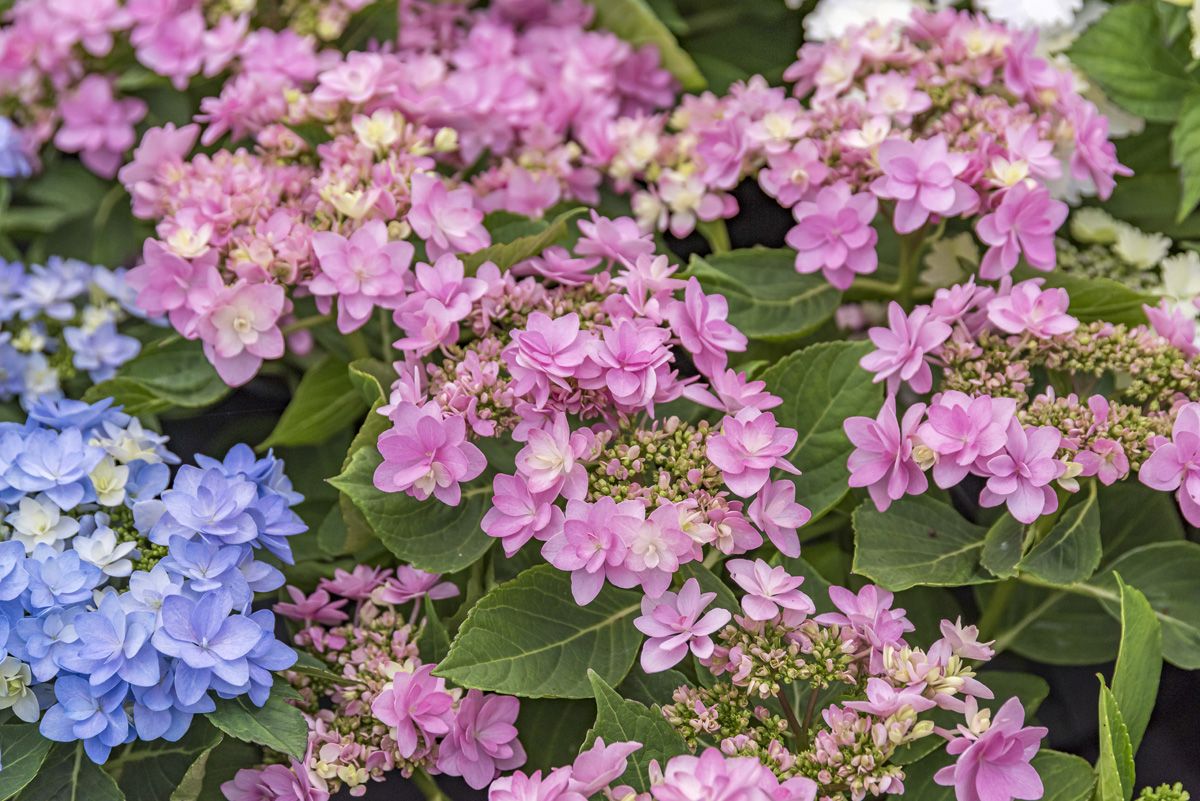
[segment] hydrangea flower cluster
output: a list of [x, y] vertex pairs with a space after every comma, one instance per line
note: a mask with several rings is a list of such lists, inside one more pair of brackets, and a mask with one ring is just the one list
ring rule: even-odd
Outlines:
[[284, 581], [279, 570], [261, 558], [264, 553], [287, 563], [292, 558], [287, 538], [306, 529], [290, 507], [300, 501], [273, 455], [257, 460], [248, 446], [237, 446], [222, 460], [201, 456], [172, 476], [169, 465], [179, 460], [165, 448], [165, 439], [110, 404], [43, 400], [33, 405], [26, 424], [0, 423], [0, 647], [5, 681], [0, 687], [0, 706], [27, 722], [39, 722], [42, 736], [61, 743], [81, 740], [90, 759], [104, 763], [112, 749], [134, 740], [180, 739], [195, 715], [215, 710], [215, 698], [248, 697], [255, 706], [265, 704], [276, 672], [292, 665], [296, 654], [275, 638], [273, 613], [250, 608], [255, 593], [276, 590]]
[[1068, 185], [1108, 197], [1116, 175], [1129, 173], [1117, 161], [1104, 116], [1075, 90], [1073, 74], [1036, 55], [1037, 33], [1019, 33], [970, 13], [947, 10], [936, 13], [914, 11], [911, 20], [869, 24], [828, 42], [804, 44], [784, 79], [794, 83], [794, 97], [758, 78], [734, 86], [727, 96], [686, 97], [668, 122], [660, 118], [616, 122], [592, 147], [615, 178], [646, 185], [633, 191], [632, 202], [642, 226], [684, 236], [699, 222], [733, 217], [738, 206], [729, 193], [745, 176], [754, 176], [764, 191], [793, 212], [796, 222], [786, 241], [797, 251], [796, 268], [803, 273], [822, 272], [836, 287], [847, 289], [857, 276], [874, 273], [878, 266], [872, 221], [881, 213], [899, 234], [920, 237], [927, 227], [955, 218], [974, 220], [976, 234], [989, 247], [979, 270], [984, 279], [1008, 274], [1022, 255], [1036, 269], [1054, 268], [1053, 233], [1065, 219], [1067, 206], [1053, 197]]
[[146, 101], [121, 91], [127, 77], [140, 78], [134, 70], [121, 75], [118, 67], [129, 50], [140, 68], [169, 80], [176, 90], [185, 90], [192, 78], [217, 76], [231, 67], [260, 78], [286, 66], [281, 62], [265, 64], [286, 55], [286, 43], [314, 33], [331, 40], [340, 34], [352, 14], [375, 0], [338, 0], [322, 3], [305, 0], [284, 4], [290, 27], [281, 34], [260, 26], [253, 16], [255, 3], [203, 3], [198, 0], [169, 0], [165, 2], [123, 2], [111, 0], [83, 4], [70, 0], [18, 0], [5, 11], [0, 39], [0, 178], [27, 177], [39, 166], [38, 152], [49, 141], [61, 152], [78, 154], [85, 166], [102, 177], [113, 178], [138, 136], [134, 127], [148, 115]]
[[325, 675], [291, 672], [284, 674], [300, 694], [299, 705], [309, 722], [309, 748], [303, 761], [242, 770], [222, 788], [228, 801], [324, 801], [344, 787], [355, 797], [365, 794], [368, 783], [383, 781], [395, 772], [407, 777], [417, 771], [463, 777], [472, 788], [486, 788], [499, 774], [524, 764], [525, 754], [513, 725], [520, 707], [516, 698], [446, 687], [444, 680], [431, 675], [436, 665], [421, 660], [417, 643], [425, 624], [424, 601], [458, 596], [459, 588], [437, 576], [405, 565], [392, 570], [361, 565], [349, 572], [338, 569], [333, 577], [322, 579], [310, 595], [289, 586], [290, 602], [276, 604], [275, 612], [300, 624], [293, 643], [325, 668]]
[[[789, 480], [772, 480], [773, 469], [798, 472], [786, 459], [796, 442], [796, 431], [780, 425], [770, 410], [783, 401], [726, 364], [730, 353], [745, 349], [747, 339], [728, 322], [725, 298], [704, 293], [695, 277], [684, 281], [630, 218], [607, 219], [592, 213], [572, 251], [558, 246], [503, 273], [489, 262], [468, 278], [459, 259], [446, 255], [433, 265], [418, 265], [419, 289], [408, 296], [395, 318], [408, 336], [396, 343], [407, 353], [386, 408], [393, 426], [378, 439], [383, 461], [374, 475], [377, 488], [457, 505], [463, 484], [479, 477], [487, 465], [476, 441], [510, 436], [521, 445], [512, 473], [500, 472], [492, 479], [494, 498], [481, 526], [512, 555], [533, 538], [542, 543], [542, 556], [571, 574], [575, 599], [583, 605], [591, 601], [606, 582], [660, 596], [681, 564], [703, 559], [706, 546], [731, 555], [761, 546], [764, 532], [783, 553], [799, 553], [796, 529], [810, 518]], [[685, 400], [723, 415], [717, 423], [655, 414], [663, 404]], [[680, 377], [689, 361], [699, 375]]]
[[[637, 626], [652, 636], [643, 647], [642, 665], [648, 670], [663, 670], [681, 659], [690, 649], [716, 680], [678, 688], [662, 713], [693, 749], [759, 762], [786, 785], [802, 788], [803, 797], [847, 801], [904, 792], [905, 762], [894, 759], [903, 747], [933, 735], [947, 739], [947, 752], [958, 759], [935, 775], [937, 783], [953, 787], [961, 801], [1032, 799], [1041, 798], [1042, 782], [1030, 762], [1047, 730], [1023, 725], [1025, 713], [1019, 698], [1008, 699], [994, 716], [978, 705], [994, 696], [977, 675], [977, 666], [994, 656], [990, 644], [979, 642], [976, 627], [943, 620], [940, 639], [926, 649], [910, 645], [903, 637], [914, 630], [903, 609], [893, 608], [893, 594], [868, 583], [856, 593], [834, 585], [828, 592], [836, 611], [814, 616], [814, 602], [799, 588], [804, 580], [762, 560], [737, 559], [725, 564], [742, 592], [740, 615], [721, 609], [695, 617], [714, 597], [699, 594], [695, 579], [688, 579], [677, 600], [645, 601]], [[931, 714], [938, 709], [962, 719], [955, 727], [937, 725]], [[793, 706], [793, 687], [805, 710], [802, 719]], [[716, 611], [723, 622], [710, 620]], [[669, 635], [661, 625], [669, 620]]]
[[[1065, 288], [1045, 288], [1040, 278], [1014, 284], [1007, 280], [994, 288], [968, 283], [937, 291], [931, 305], [919, 305], [908, 315], [894, 302], [889, 309], [889, 326], [872, 328], [868, 334], [877, 348], [861, 361], [891, 392], [877, 418], [851, 417], [844, 428], [856, 448], [850, 459], [851, 486], [866, 487], [879, 510], [906, 495], [923, 493], [928, 488], [927, 470], [940, 488], [951, 488], [971, 473], [986, 480], [979, 500], [985, 508], [1005, 504], [1014, 517], [1027, 524], [1058, 509], [1061, 492], [1077, 491], [1079, 477], [1094, 477], [1107, 486], [1139, 470], [1144, 483], [1166, 491], [1179, 488], [1187, 455], [1172, 474], [1167, 456], [1151, 457], [1171, 438], [1187, 450], [1200, 376], [1190, 335], [1182, 339], [1147, 306], [1153, 325], [1130, 326], [1103, 322], [1082, 323], [1068, 313], [1069, 298]], [[895, 393], [903, 383], [916, 393], [929, 393], [933, 386], [932, 364], [941, 367], [939, 390], [928, 403], [914, 403], [900, 414]], [[1188, 520], [1200, 520], [1193, 496], [1185, 488], [1179, 498]], [[1105, 394], [1089, 391], [1101, 378], [1122, 376]], [[1036, 377], [1044, 371], [1056, 379], [1047, 386]]]
[[[673, 99], [673, 83], [651, 48], [635, 49], [608, 32], [585, 31], [592, 7], [575, 1], [495, 4], [474, 11], [461, 4], [405, 3], [405, 38], [396, 50], [338, 54], [314, 52], [311, 42], [296, 37], [274, 41], [268, 62], [278, 69], [267, 80], [259, 70], [226, 83], [219, 96], [204, 100], [197, 124], [150, 130], [120, 177], [134, 198], [134, 214], [157, 221], [158, 238], [146, 241], [142, 265], [131, 273], [142, 308], [167, 315], [181, 335], [200, 341], [227, 384], [244, 384], [266, 359], [280, 358], [288, 344], [301, 352], [312, 343], [310, 333], [294, 323], [293, 298], [311, 295], [322, 314], [336, 306], [339, 331], [346, 334], [360, 328], [376, 308], [394, 312], [421, 284], [421, 272], [412, 268], [417, 248], [431, 262], [445, 256], [477, 251], [491, 243], [483, 215], [500, 210], [536, 217], [563, 200], [596, 201], [600, 174], [584, 162], [573, 135], [621, 114], [648, 110]], [[228, 133], [236, 140], [251, 136], [256, 149], [226, 149], [185, 159], [198, 138], [208, 145]]]
[[27, 407], [41, 398], [55, 399], [78, 393], [79, 388], [111, 378], [117, 369], [140, 353], [141, 341], [119, 331], [128, 320], [146, 315], [133, 303], [133, 291], [123, 269], [112, 270], [74, 260], [52, 257], [42, 266], [0, 261], [0, 402], [18, 399]]

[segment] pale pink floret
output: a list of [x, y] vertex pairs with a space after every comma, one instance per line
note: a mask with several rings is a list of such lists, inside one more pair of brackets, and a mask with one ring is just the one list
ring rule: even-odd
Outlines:
[[531, 396], [535, 406], [542, 407], [548, 402], [552, 386], [568, 389], [568, 380], [578, 374], [592, 348], [593, 333], [581, 330], [579, 316], [573, 312], [554, 319], [541, 312], [533, 312], [527, 319], [525, 328], [512, 331], [511, 341], [502, 354], [513, 380], [513, 392], [519, 395]]
[[1073, 458], [1083, 467], [1080, 476], [1096, 476], [1105, 486], [1109, 486], [1126, 477], [1130, 470], [1130, 464], [1122, 446], [1118, 441], [1101, 436], [1092, 442], [1089, 449], [1079, 451]]
[[795, 557], [800, 555], [800, 545], [797, 530], [811, 519], [811, 511], [795, 501], [796, 488], [794, 482], [785, 479], [776, 481], [768, 481], [759, 492], [747, 510], [750, 518], [767, 536], [774, 545], [786, 556]]
[[895, 397], [889, 394], [876, 419], [860, 416], [847, 418], [842, 426], [855, 449], [848, 459], [847, 467], [850, 473], [848, 482], [850, 487], [866, 487], [877, 508], [885, 512], [893, 502], [907, 495], [920, 495], [928, 489], [928, 481], [920, 466], [913, 458], [913, 437], [925, 411], [925, 404], [915, 404], [905, 411], [902, 422], [897, 420]]
[[1166, 492], [1176, 491], [1176, 496], [1184, 516], [1190, 524], [1200, 526], [1200, 403], [1192, 402], [1180, 408], [1173, 426], [1171, 441], [1160, 444], [1141, 467], [1138, 476], [1140, 481], [1151, 488]]
[[971, 397], [959, 391], [951, 390], [940, 394], [928, 408], [926, 421], [921, 424], [916, 433], [916, 438], [937, 455], [932, 474], [938, 486], [946, 490], [960, 483], [976, 463], [998, 453], [1006, 444], [1008, 427], [1016, 412], [1016, 401], [1010, 398], [995, 398], [985, 395]]
[[966, 154], [949, 151], [944, 135], [939, 134], [928, 139], [912, 142], [898, 138], [890, 138], [879, 146], [878, 159], [882, 175], [872, 183], [871, 189], [877, 197], [895, 200], [894, 228], [899, 234], [910, 233], [926, 224], [932, 216], [945, 218], [971, 211], [979, 202], [978, 194], [958, 177], [968, 168], [970, 160]]
[[935, 702], [921, 694], [925, 688], [924, 682], [905, 687], [896, 687], [887, 680], [879, 677], [873, 677], [867, 680], [866, 692], [867, 701], [848, 701], [843, 704], [847, 708], [877, 716], [881, 718], [887, 718], [906, 708], [917, 713], [931, 709], [935, 706]]
[[449, 732], [439, 744], [437, 766], [440, 771], [449, 775], [462, 777], [469, 786], [476, 790], [481, 790], [497, 777], [498, 772], [511, 770], [525, 763], [526, 756], [515, 725], [521, 704], [516, 697], [483, 693], [476, 689], [470, 689], [460, 701]]
[[692, 276], [686, 285], [684, 300], [671, 303], [666, 310], [666, 316], [674, 332], [683, 346], [691, 355], [697, 369], [704, 375], [711, 375], [725, 368], [730, 351], [740, 352], [745, 350], [748, 342], [746, 336], [728, 322], [728, 304], [723, 295], [705, 295], [698, 280]]
[[704, 611], [715, 598], [717, 593], [701, 593], [698, 581], [691, 577], [683, 585], [679, 593], [665, 592], [657, 599], [646, 596], [641, 601], [642, 615], [634, 620], [635, 627], [648, 637], [642, 649], [641, 666], [648, 673], [659, 672], [671, 668], [685, 657], [689, 650], [700, 660], [710, 657], [715, 647], [711, 636], [731, 620], [731, 612], [720, 608]]
[[553, 498], [561, 495], [569, 499], [583, 498], [587, 491], [588, 483], [587, 469], [581, 460], [590, 449], [592, 442], [590, 430], [585, 428], [572, 432], [563, 412], [558, 412], [547, 427], [529, 429], [525, 446], [518, 452], [515, 461], [518, 472], [526, 478], [528, 489], [536, 493], [549, 493]]
[[763, 560], [734, 559], [727, 562], [726, 566], [732, 578], [745, 593], [742, 598], [742, 607], [750, 619], [758, 621], [772, 620], [784, 610], [800, 617], [811, 614], [816, 610], [812, 600], [798, 588], [804, 583], [804, 578], [790, 575], [784, 567], [771, 565]]
[[1026, 429], [1014, 418], [1009, 425], [1004, 451], [986, 460], [983, 473], [989, 477], [980, 497], [981, 506], [993, 507], [1006, 502], [1009, 512], [1019, 521], [1026, 524], [1034, 522], [1040, 516], [1051, 513], [1058, 508], [1058, 498], [1051, 484], [1066, 472], [1066, 464], [1055, 457], [1063, 437], [1057, 428], [1045, 426]]
[[893, 301], [888, 308], [889, 327], [872, 327], [867, 333], [877, 349], [862, 358], [859, 364], [866, 370], [875, 373], [874, 382], [886, 381], [889, 392], [894, 393], [902, 382], [906, 382], [918, 393], [928, 392], [932, 385], [932, 373], [925, 356], [948, 339], [952, 331], [951, 327], [933, 314], [930, 307], [921, 305], [906, 315], [901, 305]]
[[506, 555], [511, 557], [527, 542], [532, 538], [544, 541], [560, 532], [563, 521], [563, 511], [553, 503], [555, 496], [552, 492], [535, 493], [530, 491], [525, 478], [519, 474], [512, 476], [498, 473], [493, 480], [493, 504], [481, 521], [481, 528], [489, 535], [500, 539]]
[[987, 302], [987, 313], [989, 321], [999, 329], [1011, 334], [1029, 333], [1040, 339], [1047, 339], [1074, 331], [1079, 325], [1079, 320], [1067, 313], [1070, 300], [1066, 290], [1062, 288], [1040, 289], [1041, 279], [1031, 279], [1014, 285], [1009, 293], [1000, 295]]
[[472, 253], [490, 244], [490, 236], [482, 224], [483, 212], [475, 207], [472, 192], [467, 188], [448, 190], [440, 177], [427, 173], [415, 173], [412, 178], [411, 207], [406, 218], [415, 233], [425, 241], [427, 253], [435, 259], [446, 253]]
[[1044, 187], [1029, 181], [1023, 181], [1006, 190], [999, 205], [995, 210], [979, 219], [976, 230], [981, 240], [990, 246], [980, 265], [979, 275], [985, 279], [998, 279], [1012, 271], [1021, 256], [1034, 268], [1046, 271], [1052, 270], [1056, 263], [1054, 234], [1066, 219], [1068, 208], [1066, 204], [1053, 199]]
[[794, 429], [778, 426], [775, 416], [769, 412], [764, 413], [752, 408], [744, 408], [733, 417], [725, 416], [719, 433], [709, 437], [707, 443], [707, 456], [721, 470], [724, 482], [732, 491], [745, 498], [751, 498], [767, 483], [772, 468], [779, 468], [797, 475], [799, 471], [785, 458], [796, 443], [797, 434]]
[[419, 665], [412, 673], [402, 671], [395, 674], [392, 683], [376, 696], [371, 705], [371, 711], [378, 720], [390, 728], [397, 750], [402, 757], [410, 757], [418, 751], [418, 746], [423, 744], [425, 749], [430, 748], [438, 737], [448, 733], [454, 719], [453, 698], [446, 689], [444, 680], [431, 676], [436, 664]]
[[277, 324], [287, 301], [283, 287], [272, 284], [250, 284], [239, 282], [218, 292], [204, 315], [198, 318], [196, 329], [203, 340], [205, 353], [225, 383], [233, 387], [246, 383], [258, 370], [264, 359], [281, 358], [285, 348], [283, 336]]
[[72, 92], [59, 102], [62, 124], [54, 138], [54, 145], [65, 152], [78, 153], [84, 165], [101, 177], [110, 179], [116, 176], [125, 152], [138, 141], [134, 125], [146, 115], [147, 103], [137, 98], [115, 99], [112, 84], [108, 78], [92, 73], [83, 78]]
[[871, 224], [878, 209], [877, 199], [868, 192], [853, 194], [845, 181], [820, 189], [813, 200], [799, 202], [792, 210], [797, 224], [786, 235], [787, 244], [797, 251], [795, 266], [798, 272], [805, 274], [821, 271], [829, 282], [839, 289], [849, 289], [856, 275], [873, 273], [877, 269], [878, 260], [875, 248], [878, 236]]
[[542, 549], [543, 558], [558, 569], [571, 572], [572, 595], [580, 606], [590, 603], [598, 595], [606, 580], [620, 587], [631, 588], [639, 583], [638, 577], [625, 565], [629, 552], [628, 543], [645, 519], [645, 507], [638, 501], [627, 500], [618, 503], [606, 495], [593, 503], [573, 499], [568, 501], [563, 527], [546, 542]]
[[461, 416], [452, 415], [443, 419], [441, 411], [433, 403], [422, 407], [406, 402], [394, 408], [390, 416], [395, 426], [379, 437], [378, 445], [383, 461], [374, 472], [375, 487], [387, 492], [405, 492], [422, 501], [433, 495], [447, 505], [456, 506], [461, 500], [461, 483], [473, 480], [481, 474], [486, 466], [486, 459], [476, 446], [466, 441], [465, 422]]
[[1157, 306], [1143, 305], [1143, 309], [1151, 325], [1157, 334], [1167, 339], [1169, 343], [1190, 358], [1200, 354], [1200, 348], [1196, 348], [1196, 325], [1195, 320], [1164, 298]]
[[[987, 730], [979, 734], [964, 726], [959, 727], [960, 737], [951, 740], [947, 747], [947, 753], [958, 757], [955, 764], [941, 769], [934, 776], [936, 784], [954, 787], [957, 801], [1034, 801], [1041, 798], [1044, 792], [1042, 780], [1031, 763], [1048, 731], [1045, 727], [1024, 727], [1024, 707], [1018, 698], [1013, 697], [1006, 702], [992, 719]], [[974, 717], [975, 705], [973, 698], [967, 701], [969, 717]]]
[[403, 241], [389, 242], [386, 225], [381, 221], [372, 219], [348, 238], [333, 232], [319, 232], [312, 235], [312, 247], [320, 269], [308, 284], [310, 291], [320, 299], [336, 299], [338, 306], [338, 330], [347, 334], [361, 327], [370, 317], [375, 308], [396, 309], [405, 296], [405, 280], [414, 252], [412, 244]]
[[632, 408], [647, 408], [653, 413], [655, 396], [667, 370], [666, 365], [674, 358], [666, 344], [670, 336], [669, 331], [644, 320], [617, 319], [612, 326], [600, 326], [597, 337], [592, 339], [589, 357], [594, 367], [595, 376], [581, 381], [581, 386], [588, 389], [606, 389], [618, 404]]

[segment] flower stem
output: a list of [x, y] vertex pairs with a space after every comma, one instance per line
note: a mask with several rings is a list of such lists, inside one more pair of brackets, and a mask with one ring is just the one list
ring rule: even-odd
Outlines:
[[449, 797], [440, 789], [432, 777], [424, 768], [418, 767], [414, 771], [411, 777], [413, 783], [417, 786], [428, 801], [450, 801]]
[[907, 310], [911, 307], [919, 273], [920, 259], [927, 230], [923, 227], [918, 230], [900, 237], [900, 249], [899, 278], [897, 290], [897, 299]]
[[282, 327], [282, 333], [285, 335], [298, 331], [318, 326], [323, 323], [327, 322], [332, 318], [328, 315], [314, 315], [312, 316], [298, 319]]
[[380, 330], [381, 358], [386, 363], [391, 363], [392, 359], [392, 343], [393, 341], [388, 309], [380, 307], [378, 310], [378, 315]]
[[711, 221], [701, 221], [697, 223], [696, 230], [706, 239], [713, 255], [726, 253], [731, 250], [731, 242], [725, 221], [719, 218]]
[[1001, 621], [1014, 594], [1018, 583], [1014, 578], [998, 583], [988, 603], [987, 608], [983, 610], [983, 613], [978, 624], [981, 640], [987, 638], [996, 639]]
[[785, 692], [781, 688], [777, 694], [777, 698], [782, 708], [790, 730], [792, 731], [792, 736], [799, 745], [803, 746], [807, 737], [807, 727], [802, 725], [796, 716], [795, 712]]

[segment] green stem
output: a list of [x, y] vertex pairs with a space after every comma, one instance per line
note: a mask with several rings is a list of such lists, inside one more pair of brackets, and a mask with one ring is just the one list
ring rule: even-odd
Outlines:
[[[806, 725], [802, 725], [796, 716], [795, 711], [792, 707], [791, 702], [782, 688], [777, 694], [777, 698], [782, 708], [790, 730], [792, 731], [792, 735], [797, 744], [803, 747], [807, 738], [807, 733], [808, 729]], [[814, 695], [817, 691], [813, 690]]]
[[900, 237], [900, 251], [899, 276], [897, 296], [899, 301], [906, 309], [912, 307], [914, 292], [919, 274], [920, 260], [927, 231], [924, 227]]
[[432, 777], [424, 768], [418, 767], [412, 774], [411, 779], [428, 801], [450, 801], [449, 797], [440, 789]]
[[331, 320], [330, 315], [316, 315], [299, 319], [282, 327], [282, 333], [285, 335], [317, 326]]
[[1014, 578], [997, 584], [995, 590], [992, 594], [978, 624], [981, 635], [980, 639], [996, 639], [1005, 614], [1015, 592], [1018, 583]]
[[370, 358], [370, 352], [365, 338], [361, 329], [346, 336], [345, 339], [355, 359], [365, 359]]
[[701, 221], [697, 223], [696, 230], [706, 239], [713, 255], [726, 253], [731, 250], [731, 242], [725, 221], [719, 218], [710, 222]]
[[393, 338], [391, 328], [390, 314], [387, 309], [380, 307], [378, 310], [378, 316], [380, 328], [380, 335], [381, 353], [383, 361], [390, 364], [393, 356], [392, 349]]

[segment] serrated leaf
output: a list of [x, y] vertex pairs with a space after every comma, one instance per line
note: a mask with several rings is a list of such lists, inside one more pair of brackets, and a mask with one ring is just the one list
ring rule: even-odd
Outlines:
[[1132, 751], [1137, 752], [1155, 705], [1162, 668], [1162, 637], [1160, 625], [1151, 605], [1140, 591], [1126, 584], [1116, 575], [1121, 595], [1121, 616], [1122, 636], [1116, 665], [1113, 675], [1111, 691], [1127, 728]]
[[1099, 710], [1099, 757], [1096, 767], [1097, 778], [1096, 801], [1130, 801], [1133, 792], [1134, 772], [1133, 753], [1128, 732], [1113, 694], [1105, 685], [1103, 677], [1099, 676], [1100, 685]]
[[125, 801], [125, 797], [112, 777], [86, 756], [81, 742], [54, 745], [36, 776], [15, 798], [19, 801]]
[[367, 404], [352, 382], [348, 364], [332, 356], [326, 356], [306, 372], [299, 383], [292, 398], [270, 435], [258, 447], [259, 451], [270, 447], [314, 445], [325, 441], [363, 416], [368, 410]]
[[1171, 164], [1179, 169], [1181, 189], [1180, 202], [1176, 217], [1177, 221], [1181, 221], [1193, 211], [1200, 200], [1200, 94], [1193, 93], [1184, 99], [1178, 120], [1171, 133]]
[[831, 317], [841, 301], [841, 293], [820, 275], [796, 273], [794, 251], [757, 247], [701, 257], [693, 255], [687, 273], [698, 278], [708, 292], [721, 292], [729, 303], [729, 320], [749, 338], [771, 342], [788, 342], [812, 333]]
[[472, 607], [451, 645], [450, 652], [435, 672], [460, 686], [527, 697], [587, 698], [593, 692], [585, 671], [593, 668], [608, 684], [619, 683], [630, 670], [642, 638], [631, 622], [640, 610], [640, 594], [605, 585], [595, 600], [581, 607], [572, 599], [569, 574], [545, 564], [525, 570], [517, 578], [496, 587]]
[[1101, 87], [1113, 102], [1138, 116], [1157, 121], [1172, 121], [1178, 116], [1183, 99], [1195, 91], [1198, 86], [1187, 73], [1186, 46], [1165, 47], [1160, 21], [1151, 5], [1131, 3], [1113, 5], [1103, 17], [1084, 30], [1068, 50], [1069, 60]]
[[401, 559], [423, 570], [445, 573], [458, 571], [476, 562], [495, 541], [481, 530], [480, 523], [492, 496], [491, 478], [487, 474], [464, 486], [460, 503], [455, 507], [434, 501], [420, 501], [404, 493], [387, 493], [375, 487], [373, 480], [375, 470], [382, 460], [374, 446], [363, 446], [354, 452], [346, 469], [330, 481], [361, 514], [366, 524], [391, 552]]
[[1102, 542], [1100, 530], [1100, 515], [1095, 482], [1088, 481], [1086, 489], [1071, 501], [1045, 539], [1035, 545], [1021, 561], [1020, 570], [1052, 584], [1066, 585], [1087, 579], [1094, 573], [1102, 558]]
[[471, 276], [483, 264], [490, 261], [503, 271], [524, 260], [539, 255], [568, 234], [568, 223], [575, 217], [583, 213], [586, 208], [578, 207], [561, 213], [543, 229], [533, 234], [516, 238], [510, 241], [496, 244], [462, 257], [466, 273]]
[[855, 550], [853, 572], [870, 578], [888, 589], [901, 590], [915, 586], [957, 586], [990, 581], [994, 578], [982, 568], [979, 562], [984, 545], [985, 530], [965, 519], [948, 504], [930, 495], [903, 498], [884, 512], [879, 512], [869, 500], [854, 511]]
[[0, 800], [11, 798], [34, 779], [46, 758], [53, 743], [42, 736], [36, 724], [14, 724], [0, 725]]
[[595, 23], [636, 46], [651, 44], [657, 49], [662, 65], [677, 78], [685, 91], [696, 92], [706, 89], [706, 81], [692, 58], [680, 45], [671, 31], [658, 17], [645, 0], [588, 0], [595, 10]]
[[688, 683], [686, 677], [677, 670], [671, 669], [648, 674], [636, 663], [626, 677], [615, 689], [622, 697], [640, 702], [648, 706], [660, 705], [671, 702], [674, 690]]
[[231, 391], [205, 357], [199, 343], [168, 336], [164, 341], [146, 344], [138, 356], [121, 367], [115, 377], [90, 387], [84, 394], [84, 400], [92, 402], [109, 396], [123, 406], [126, 413], [137, 415], [157, 414], [175, 408], [198, 408], [215, 404]]
[[634, 741], [642, 743], [642, 747], [629, 756], [627, 769], [618, 782], [632, 787], [638, 792], [648, 792], [650, 787], [649, 763], [655, 759], [662, 767], [670, 757], [689, 752], [687, 746], [681, 735], [667, 722], [657, 708], [648, 708], [639, 702], [623, 698], [594, 671], [589, 669], [587, 673], [596, 702], [596, 722], [585, 738], [584, 749], [590, 748], [599, 736], [607, 743]]
[[796, 429], [798, 434], [797, 444], [788, 458], [803, 472], [794, 479], [797, 500], [810, 509], [814, 519], [820, 518], [841, 500], [848, 491], [849, 473], [845, 463], [853, 449], [841, 426], [847, 417], [859, 415], [874, 417], [878, 413], [883, 397], [881, 387], [872, 383], [872, 375], [858, 366], [859, 359], [872, 349], [870, 343], [830, 342], [813, 345], [791, 354], [770, 367], [761, 376], [770, 391], [783, 399], [783, 404], [772, 410], [780, 424]]
[[106, 768], [113, 773], [126, 801], [160, 801], [168, 797], [175, 801], [194, 801], [198, 798], [203, 781], [203, 770], [199, 771], [198, 781], [193, 773], [194, 794], [183, 793], [182, 783], [194, 764], [222, 740], [221, 733], [201, 719], [196, 719], [183, 738], [175, 743], [160, 739], [148, 742], [135, 741], [116, 753], [106, 764]]
[[228, 735], [301, 759], [307, 749], [308, 727], [302, 712], [284, 700], [278, 679], [266, 703], [261, 707], [256, 707], [244, 696], [233, 699], [217, 699], [215, 712], [207, 713], [206, 717], [216, 727]]
[[1024, 526], [1006, 511], [988, 530], [985, 536], [983, 549], [980, 558], [981, 565], [995, 576], [1006, 579], [1016, 574], [1016, 567], [1022, 556], [1022, 548], [1025, 531]]

